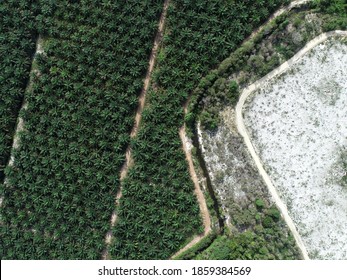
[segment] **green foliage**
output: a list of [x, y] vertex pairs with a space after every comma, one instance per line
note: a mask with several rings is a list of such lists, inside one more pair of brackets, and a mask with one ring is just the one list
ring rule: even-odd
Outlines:
[[[129, 134], [134, 122], [134, 113], [138, 104], [138, 96], [141, 90], [162, 6], [162, 1], [142, 1], [132, 0], [123, 2], [117, 1], [73, 1], [61, 0], [56, 2], [53, 16], [48, 16], [47, 5], [41, 7], [47, 12], [39, 19], [43, 22], [49, 22], [48, 27], [38, 27], [45, 31], [44, 44], [45, 53], [37, 56], [37, 67], [40, 72], [34, 79], [32, 89], [26, 92], [28, 107], [23, 114], [25, 129], [21, 136], [21, 146], [15, 153], [15, 165], [7, 170], [8, 185], [3, 188], [4, 200], [1, 208], [0, 253], [2, 259], [99, 259], [105, 245], [104, 238], [110, 226], [110, 220], [119, 183], [119, 171], [124, 161], [125, 151], [130, 139]], [[31, 53], [35, 43], [22, 41], [27, 45], [26, 52]], [[14, 35], [14, 45], [23, 38]], [[161, 208], [158, 204], [153, 214], [157, 214]], [[13, 11], [19, 14], [18, 23], [22, 14], [17, 10]], [[19, 73], [24, 77], [28, 70]], [[141, 200], [141, 204], [145, 201], [148, 197]], [[44, 4], [50, 1], [39, 1]]]
[[213, 130], [217, 128], [219, 121], [219, 116], [216, 112], [216, 114], [211, 113], [207, 111], [204, 111], [200, 116], [200, 120], [203, 127], [205, 129]]
[[273, 220], [271, 216], [267, 216], [263, 219], [262, 223], [264, 227], [265, 228], [269, 228], [273, 227], [273, 224], [274, 226]]
[[229, 89], [228, 93], [229, 93], [228, 97], [231, 104], [236, 105], [237, 102], [239, 97], [240, 92], [239, 91], [239, 86], [237, 82], [233, 80], [229, 84]]
[[194, 113], [190, 112], [186, 114], [185, 117], [185, 122], [188, 126], [192, 126], [194, 121], [195, 121], [195, 117]]
[[255, 229], [248, 229], [244, 231], [230, 234], [231, 235], [218, 236], [209, 248], [199, 253], [194, 259], [207, 260], [227, 260], [238, 259], [242, 260], [281, 259], [298, 259], [299, 255], [295, 249], [295, 242], [291, 236], [287, 237], [282, 234], [281, 221], [275, 221], [269, 216], [262, 217], [261, 223], [253, 228]]
[[256, 199], [255, 204], [259, 210], [263, 209], [265, 205], [264, 201], [261, 199]]
[[287, 46], [284, 46], [280, 45], [276, 47], [276, 51], [280, 54], [287, 60], [291, 58], [295, 53]]
[[342, 15], [346, 17], [347, 15], [347, 1], [345, 0], [314, 0], [313, 3], [314, 7], [315, 7], [319, 8], [321, 12], [324, 12], [330, 14], [337, 14]]
[[342, 30], [345, 30], [347, 27], [347, 16], [342, 16], [340, 17], [334, 17], [328, 18], [323, 27], [324, 31]]
[[195, 245], [182, 253], [181, 255], [177, 256], [176, 260], [188, 260], [193, 259], [200, 253], [211, 245], [211, 244], [217, 237], [218, 236], [216, 232], [213, 231], [210, 233], [201, 240]]
[[330, 31], [334, 30], [341, 29], [345, 30], [347, 27], [347, 1], [345, 0], [317, 0], [313, 1], [312, 6], [317, 9], [322, 13], [325, 13], [330, 15], [326, 17], [326, 19], [325, 23], [323, 27], [324, 31]]
[[267, 211], [266, 214], [270, 217], [275, 221], [277, 222], [279, 221], [281, 216], [279, 211], [278, 210], [275, 206], [270, 207]]
[[230, 259], [229, 257], [230, 253], [230, 249], [228, 245], [229, 239], [225, 236], [218, 236], [208, 249], [202, 253], [196, 256], [195, 259], [202, 260], [200, 259], [211, 260], [226, 260]]
[[273, 259], [276, 257], [270, 253], [271, 248], [267, 248], [267, 243], [265, 239], [261, 236], [257, 235], [250, 231], [246, 231], [232, 237], [222, 236], [218, 237], [211, 246], [210, 248], [196, 258], [197, 259], [220, 260], [254, 260], [269, 259]]
[[37, 10], [34, 1], [1, 1], [0, 4], [0, 184], [4, 179], [4, 169], [9, 160], [15, 127], [18, 114], [20, 108], [23, 100], [24, 92], [28, 82], [32, 56], [35, 50], [36, 33], [35, 30], [35, 17]]

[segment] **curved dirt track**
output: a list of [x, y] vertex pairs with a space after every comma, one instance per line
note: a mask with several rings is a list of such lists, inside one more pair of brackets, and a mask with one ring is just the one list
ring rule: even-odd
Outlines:
[[308, 253], [299, 233], [298, 232], [293, 221], [289, 215], [286, 205], [284, 204], [279, 195], [269, 176], [264, 169], [263, 165], [252, 144], [247, 130], [244, 123], [242, 112], [244, 104], [247, 99], [254, 91], [258, 89], [271, 79], [279, 75], [287, 70], [310, 50], [326, 40], [327, 39], [334, 36], [347, 36], [347, 31], [331, 31], [333, 32], [324, 33], [312, 40], [293, 57], [274, 70], [272, 71], [262, 78], [245, 89], [244, 88], [236, 107], [236, 121], [238, 130], [240, 134], [244, 139], [246, 145], [255, 163], [271, 194], [285, 221], [290, 229], [301, 252], [304, 259], [309, 259]]
[[[171, 257], [171, 259], [176, 257], [193, 246], [197, 243], [211, 231], [211, 222], [205, 199], [203, 194], [200, 188], [196, 173], [194, 167], [190, 150], [187, 146], [187, 139], [184, 125], [179, 132], [180, 137], [183, 144], [183, 148], [189, 165], [189, 171], [193, 182], [195, 187], [195, 193], [197, 197], [201, 213], [203, 218], [204, 228], [204, 233], [193, 238], [193, 240], [187, 244], [184, 248], [181, 249]], [[289, 6], [282, 8], [274, 13], [265, 23], [255, 30], [252, 33], [249, 37], [244, 40], [244, 42], [252, 38], [261, 31], [263, 27], [275, 18], [281, 15], [285, 12], [290, 11], [291, 9], [309, 2], [313, 0], [298, 0], [296, 1], [292, 1]], [[184, 106], [184, 111], [186, 115], [187, 109], [189, 103], [189, 99]]]
[[[202, 216], [204, 228], [204, 232], [201, 234], [194, 237], [192, 241], [191, 241], [184, 247], [174, 254], [171, 258], [172, 259], [176, 257], [185, 251], [193, 246], [197, 243], [211, 231], [211, 221], [209, 213], [204, 195], [200, 187], [199, 181], [197, 176], [195, 170], [192, 158], [190, 145], [192, 145], [188, 143], [188, 138], [186, 135], [186, 128], [185, 124], [179, 129], [179, 135], [181, 139], [183, 146], [184, 153], [185, 153], [189, 168], [189, 172], [191, 177], [194, 184], [194, 192], [197, 198], [200, 210]], [[187, 102], [184, 108], [185, 114], [187, 113]]]
[[[139, 99], [139, 105], [136, 112], [135, 120], [134, 125], [131, 131], [130, 136], [132, 139], [136, 136], [139, 126], [141, 120], [142, 114], [144, 108], [146, 95], [149, 87], [150, 83], [151, 76], [154, 68], [159, 47], [163, 36], [163, 32], [166, 18], [167, 11], [170, 0], [165, 0], [162, 13], [159, 22], [157, 33], [155, 37], [154, 44], [150, 56], [149, 64], [144, 82], [144, 85], [140, 94]], [[132, 166], [133, 162], [130, 145], [126, 148], [126, 157], [125, 162], [122, 167], [120, 171], [120, 181], [124, 180], [130, 167]], [[111, 230], [106, 234], [105, 241], [107, 248], [111, 242], [112, 238], [112, 230], [117, 220], [117, 216], [116, 212], [113, 212], [110, 220]], [[122, 196], [122, 184], [117, 192], [116, 199], [116, 208], [119, 204], [119, 201]], [[108, 259], [108, 248], [102, 254], [102, 259]]]
[[311, 2], [313, 0], [295, 0], [297, 1], [292, 1], [289, 5], [278, 10], [270, 16], [270, 18], [263, 24], [252, 32], [252, 34], [245, 39], [244, 42], [247, 41], [252, 38], [261, 31], [263, 27], [269, 23], [269, 22], [286, 12], [287, 12], [296, 7], [298, 7], [307, 3]]

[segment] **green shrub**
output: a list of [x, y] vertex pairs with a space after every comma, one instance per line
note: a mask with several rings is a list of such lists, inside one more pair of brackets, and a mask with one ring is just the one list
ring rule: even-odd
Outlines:
[[255, 204], [259, 210], [262, 210], [265, 206], [265, 204], [263, 200], [261, 199], [256, 199]]
[[274, 223], [274, 222], [271, 216], [267, 216], [263, 219], [262, 223], [264, 227], [265, 228], [269, 228], [273, 227]]
[[336, 14], [340, 15], [345, 16], [347, 15], [347, 4], [346, 0], [314, 0], [313, 3], [314, 6], [320, 9], [321, 12], [323, 12], [331, 14]]
[[266, 214], [273, 218], [273, 220], [277, 222], [280, 219], [281, 215], [277, 208], [274, 206], [272, 206], [272, 207], [268, 209]]
[[184, 252], [176, 258], [174, 259], [181, 260], [185, 260], [194, 259], [199, 253], [208, 248], [211, 244], [216, 238], [217, 237], [217, 233], [214, 231], [213, 231], [210, 233], [201, 240], [191, 248]]

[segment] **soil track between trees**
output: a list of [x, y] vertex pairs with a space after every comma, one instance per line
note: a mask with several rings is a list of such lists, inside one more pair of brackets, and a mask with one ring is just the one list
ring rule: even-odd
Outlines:
[[333, 32], [324, 33], [307, 43], [305, 47], [299, 51], [296, 55], [268, 74], [245, 89], [243, 90], [236, 108], [236, 121], [239, 134], [243, 137], [246, 145], [256, 165], [272, 196], [284, 219], [292, 233], [304, 259], [309, 259], [308, 253], [299, 233], [298, 232], [293, 221], [290, 217], [286, 206], [281, 199], [271, 179], [264, 169], [263, 164], [256, 152], [253, 146], [248, 132], [245, 126], [242, 113], [244, 104], [248, 97], [255, 91], [261, 87], [270, 80], [286, 71], [309, 51], [327, 39], [334, 36], [347, 36], [347, 31], [331, 31]]
[[[149, 88], [151, 77], [155, 64], [160, 44], [162, 40], [166, 17], [169, 4], [170, 0], [165, 0], [162, 13], [160, 18], [157, 32], [155, 38], [153, 47], [150, 56], [149, 64], [144, 82], [144, 86], [143, 87], [139, 97], [139, 104], [136, 112], [134, 125], [131, 131], [130, 136], [132, 138], [136, 137], [137, 133], [141, 120], [142, 114], [145, 104], [146, 95]], [[133, 161], [131, 149], [130, 145], [126, 148], [125, 161], [120, 171], [120, 181], [122, 182], [127, 175], [129, 168], [133, 165]], [[105, 239], [106, 247], [107, 247], [102, 254], [102, 259], [108, 259], [108, 247], [112, 240], [112, 229], [115, 225], [117, 221], [117, 215], [115, 210], [112, 214], [110, 223], [111, 227], [111, 230], [107, 232]], [[119, 201], [122, 196], [122, 186], [121, 184], [116, 196], [116, 207], [120, 206], [119, 205]]]
[[[32, 69], [30, 70], [29, 77], [29, 81], [25, 90], [21, 107], [18, 113], [17, 122], [15, 132], [13, 138], [13, 142], [11, 150], [11, 153], [9, 161], [7, 165], [11, 167], [14, 163], [15, 158], [14, 157], [14, 150], [18, 149], [20, 144], [19, 134], [24, 130], [24, 123], [23, 119], [20, 115], [20, 112], [26, 109], [27, 107], [27, 103], [25, 99], [25, 93], [31, 90], [33, 81], [31, 76], [39, 70], [33, 69], [34, 62], [37, 55], [40, 54], [44, 53], [42, 45], [43, 41], [40, 35], [37, 39], [36, 44], [36, 48], [32, 61]], [[8, 185], [8, 180], [5, 176], [4, 185]], [[0, 207], [1, 207], [3, 199], [4, 198], [0, 197]]]

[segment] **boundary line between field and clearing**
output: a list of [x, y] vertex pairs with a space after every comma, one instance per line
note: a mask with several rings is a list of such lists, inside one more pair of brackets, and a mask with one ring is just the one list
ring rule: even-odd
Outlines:
[[[200, 188], [199, 184], [192, 160], [191, 151], [187, 144], [189, 138], [186, 135], [186, 127], [185, 125], [180, 128], [179, 134], [183, 145], [183, 149], [185, 153], [189, 166], [189, 172], [195, 187], [195, 193], [197, 197], [204, 224], [204, 233], [194, 237], [188, 244], [173, 255], [170, 259], [172, 259], [176, 257], [185, 251], [189, 249], [197, 243], [211, 231], [211, 222], [205, 199], [203, 194]], [[246, 42], [253, 38], [257, 34], [270, 22], [284, 13], [294, 8], [303, 5], [313, 0], [298, 0], [292, 2], [287, 6], [280, 9], [272, 14], [266, 22], [252, 32], [252, 34], [245, 39], [241, 44], [241, 46]], [[186, 116], [190, 97], [184, 106], [184, 112]]]

